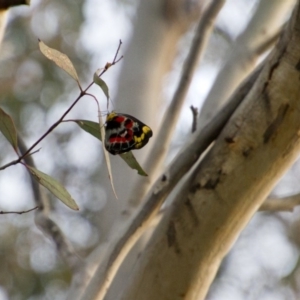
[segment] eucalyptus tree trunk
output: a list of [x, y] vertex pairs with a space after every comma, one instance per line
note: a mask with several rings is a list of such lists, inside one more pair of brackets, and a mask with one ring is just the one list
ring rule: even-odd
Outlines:
[[300, 36], [300, 13], [298, 5], [276, 47], [265, 61], [263, 69], [253, 87], [219, 136], [211, 149], [188, 176], [185, 183], [170, 207], [166, 209], [148, 244], [145, 248], [130, 275], [131, 280], [127, 289], [119, 298], [128, 300], [137, 299], [147, 300], [158, 299], [171, 300], [182, 299], [195, 300], [204, 299], [221, 262], [237, 238], [280, 178], [300, 154], [300, 91], [299, 86]]

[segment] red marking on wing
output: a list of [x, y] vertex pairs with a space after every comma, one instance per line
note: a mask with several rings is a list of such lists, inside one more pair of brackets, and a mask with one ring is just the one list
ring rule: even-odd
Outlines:
[[117, 123], [121, 123], [124, 122], [125, 118], [126, 117], [120, 116], [116, 116], [114, 119], [114, 121], [119, 122]]
[[124, 137], [125, 136], [127, 140], [131, 140], [133, 136], [133, 131], [131, 129], [127, 129], [124, 133]]
[[134, 123], [131, 119], [127, 118], [124, 124], [127, 129], [128, 127], [128, 129], [133, 127]]
[[109, 140], [110, 143], [123, 143], [127, 142], [127, 139], [124, 137], [119, 136], [115, 137], [110, 137]]

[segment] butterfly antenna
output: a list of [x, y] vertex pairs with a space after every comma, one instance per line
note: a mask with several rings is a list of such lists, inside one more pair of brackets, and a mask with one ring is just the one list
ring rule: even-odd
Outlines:
[[[114, 111], [115, 110], [115, 106], [113, 101], [110, 97], [110, 101], [112, 109], [111, 111]], [[107, 107], [107, 109], [108, 109], [108, 108]]]

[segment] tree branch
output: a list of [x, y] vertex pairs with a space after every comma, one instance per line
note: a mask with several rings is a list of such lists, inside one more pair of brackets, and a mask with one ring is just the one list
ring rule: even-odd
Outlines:
[[279, 211], [293, 212], [294, 208], [300, 205], [300, 194], [296, 194], [296, 195], [289, 196], [280, 198], [270, 197], [266, 199], [264, 203], [260, 206], [259, 211], [266, 211], [281, 212]]
[[102, 299], [106, 293], [120, 265], [132, 247], [152, 222], [164, 201], [169, 194], [179, 181], [188, 171], [198, 159], [199, 157], [213, 141], [218, 135], [232, 114], [248, 92], [252, 86], [261, 70], [259, 67], [251, 76], [237, 91], [229, 102], [203, 130], [197, 130], [191, 137], [190, 141], [182, 151], [178, 154], [169, 167], [160, 177], [153, 186], [146, 198], [145, 204], [132, 218], [128, 226], [117, 232], [110, 238], [110, 242], [105, 251], [102, 251], [103, 255], [102, 260], [92, 279], [81, 298], [85, 300], [90, 299], [94, 299], [97, 295], [98, 299]]
[[156, 139], [157, 143], [155, 141], [145, 164], [145, 168], [149, 175], [147, 179], [140, 180], [139, 178], [133, 189], [129, 198], [129, 204], [134, 207], [135, 207], [140, 203], [148, 189], [155, 179], [161, 167], [168, 149], [178, 118], [194, 73], [206, 46], [208, 38], [213, 28], [214, 21], [226, 0], [214, 0], [204, 13], [199, 21], [189, 53], [185, 61], [180, 80], [171, 102], [165, 114]]
[[272, 1], [266, 0], [261, 0], [253, 16], [244, 32], [240, 34], [236, 40], [232, 45], [227, 60], [218, 75], [205, 100], [199, 115], [199, 126], [203, 127], [206, 122], [211, 118], [217, 108], [223, 105], [228, 98], [242, 81], [250, 74], [255, 67], [260, 55], [267, 50], [267, 48], [273, 45], [274, 39], [278, 36], [279, 26], [281, 26], [288, 13], [293, 7], [295, 0], [289, 0], [285, 1], [279, 0]]
[[188, 177], [189, 183], [187, 191], [177, 193], [170, 209], [156, 228], [147, 246], [141, 254], [131, 275], [131, 281], [127, 291], [122, 293], [122, 299], [179, 299], [183, 297], [187, 300], [204, 299], [221, 262], [243, 229], [274, 186], [299, 155], [300, 145], [299, 129], [300, 131], [299, 73], [300, 45], [300, 13], [298, 5], [286, 30], [276, 48], [269, 57], [256, 83], [223, 130], [208, 153]]

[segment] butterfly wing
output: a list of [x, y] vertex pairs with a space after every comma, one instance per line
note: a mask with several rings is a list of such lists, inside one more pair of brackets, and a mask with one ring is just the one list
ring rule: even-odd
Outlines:
[[124, 114], [120, 114], [113, 112], [107, 116], [106, 123], [106, 131], [105, 146], [107, 150], [112, 154], [120, 154], [135, 149], [139, 149], [146, 145], [152, 135], [152, 131], [150, 127], [141, 122], [141, 121], [130, 115]]

